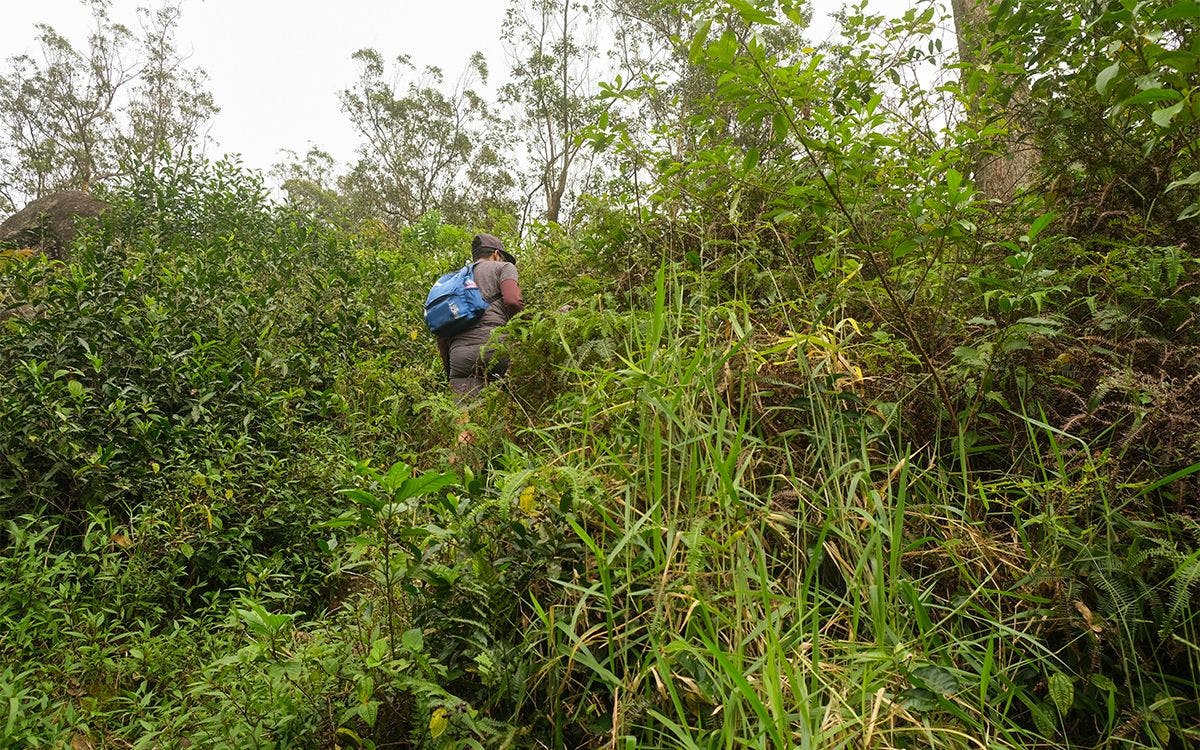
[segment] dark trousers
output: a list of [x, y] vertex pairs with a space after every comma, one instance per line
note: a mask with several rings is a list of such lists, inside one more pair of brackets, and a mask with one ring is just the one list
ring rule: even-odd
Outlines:
[[450, 348], [450, 370], [449, 377], [452, 390], [460, 396], [474, 396], [488, 383], [504, 376], [509, 366], [509, 358], [497, 355], [486, 346], [476, 345], [463, 345]]

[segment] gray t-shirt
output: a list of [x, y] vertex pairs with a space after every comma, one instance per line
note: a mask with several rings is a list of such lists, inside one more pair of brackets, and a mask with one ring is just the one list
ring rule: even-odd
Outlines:
[[508, 313], [502, 302], [501, 282], [507, 280], [518, 281], [517, 270], [512, 263], [500, 261], [483, 260], [476, 263], [474, 269], [474, 278], [485, 300], [491, 303], [489, 307], [476, 325], [449, 340], [451, 349], [461, 346], [480, 346], [488, 341], [493, 330], [505, 324], [508, 320]]

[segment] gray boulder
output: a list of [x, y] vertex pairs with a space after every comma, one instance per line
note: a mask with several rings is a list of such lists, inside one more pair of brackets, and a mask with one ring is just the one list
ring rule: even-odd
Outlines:
[[0, 224], [0, 247], [37, 249], [53, 258], [62, 259], [78, 235], [77, 219], [98, 217], [107, 206], [104, 202], [80, 191], [68, 190], [54, 193], [38, 198]]

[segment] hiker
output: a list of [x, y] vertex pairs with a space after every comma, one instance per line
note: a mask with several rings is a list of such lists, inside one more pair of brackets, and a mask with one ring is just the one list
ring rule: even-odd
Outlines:
[[438, 348], [448, 380], [453, 391], [460, 396], [472, 396], [478, 393], [488, 381], [502, 377], [508, 369], [509, 361], [507, 357], [497, 356], [488, 344], [494, 331], [505, 324], [512, 316], [525, 309], [516, 268], [516, 258], [505, 250], [502, 242], [491, 234], [476, 234], [472, 241], [472, 255], [475, 281], [485, 300], [491, 303], [475, 325], [453, 336], [437, 338]]

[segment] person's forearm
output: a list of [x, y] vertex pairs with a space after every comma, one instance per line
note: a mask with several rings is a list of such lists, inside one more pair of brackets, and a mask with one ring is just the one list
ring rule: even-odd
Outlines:
[[525, 308], [521, 290], [516, 280], [506, 279], [501, 284], [502, 301], [509, 315], [510, 316], [520, 312]]

